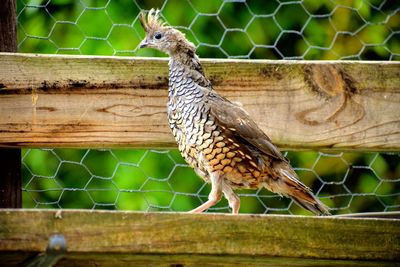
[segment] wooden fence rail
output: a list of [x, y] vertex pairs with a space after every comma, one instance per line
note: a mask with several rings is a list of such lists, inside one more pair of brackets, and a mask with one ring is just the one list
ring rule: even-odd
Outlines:
[[[2, 210], [0, 214], [0, 251], [8, 252], [8, 258], [3, 257], [7, 266], [20, 261], [28, 255], [22, 255], [20, 251], [33, 254], [43, 252], [46, 248], [50, 236], [54, 234], [62, 234], [65, 238], [67, 250], [66, 258], [58, 266], [100, 266], [122, 266], [133, 262], [137, 266], [206, 266], [267, 266], [395, 266], [395, 261], [400, 261], [400, 221], [392, 219], [315, 217], [271, 215], [190, 214], [176, 213], [148, 213], [71, 210], [67, 211], [35, 210]], [[354, 260], [365, 260], [358, 263]]]
[[[395, 219], [364, 219], [247, 215], [236, 216], [209, 214], [205, 215], [88, 211], [0, 210], [0, 266], [30, 265], [37, 259], [43, 259], [49, 237], [55, 234], [63, 234], [67, 243], [67, 254], [56, 266], [239, 266], [317, 266], [395, 266], [400, 259], [399, 221]], [[165, 59], [43, 55], [8, 53], [16, 51], [16, 0], [2, 0], [0, 4], [0, 148], [0, 207], [21, 207], [20, 147], [171, 147], [175, 145], [166, 123], [167, 63]], [[231, 100], [240, 102], [278, 146], [287, 149], [311, 149], [400, 150], [400, 64], [393, 62], [343, 62], [239, 60], [203, 60], [204, 67], [216, 90]]]
[[[167, 59], [45, 55], [0, 53], [0, 147], [171, 147], [175, 145], [167, 125], [166, 112], [168, 73]], [[333, 61], [214, 60], [202, 60], [207, 74], [217, 91], [231, 100], [240, 102], [278, 146], [287, 149], [349, 149], [387, 151], [400, 150], [400, 62]]]
[[[247, 215], [238, 216], [210, 214], [206, 215], [88, 211], [0, 210], [0, 262], [2, 266], [13, 266], [24, 261], [32, 263], [32, 258], [45, 252], [49, 236], [62, 233], [67, 243], [67, 253], [57, 266], [124, 266], [131, 264], [138, 266], [236, 266], [240, 264], [248, 266], [282, 265], [289, 266], [395, 266], [400, 259], [400, 225], [398, 219], [385, 218], [381, 219]], [[168, 80], [167, 59], [43, 55], [8, 53], [0, 53], [0, 147], [171, 147], [175, 145], [167, 125], [166, 110]], [[202, 60], [206, 71], [216, 90], [231, 100], [240, 102], [279, 147], [286, 149], [318, 149], [400, 151], [400, 62], [358, 62], [235, 60]], [[7, 190], [19, 195], [20, 183]], [[2, 188], [9, 188], [13, 181], [9, 175]], [[19, 163], [20, 156], [16, 154], [12, 162]], [[3, 155], [7, 156], [11, 150], [3, 150]], [[11, 165], [2, 159], [1, 164]]]

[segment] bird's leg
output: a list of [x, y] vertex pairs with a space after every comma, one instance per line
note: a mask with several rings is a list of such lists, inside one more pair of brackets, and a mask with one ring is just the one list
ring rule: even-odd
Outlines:
[[222, 188], [222, 190], [226, 199], [228, 200], [229, 206], [230, 206], [232, 210], [232, 214], [238, 214], [240, 206], [240, 199], [230, 186], [226, 185], [228, 184], [223, 183]]
[[190, 213], [200, 213], [204, 211], [213, 206], [219, 202], [222, 196], [222, 175], [214, 173], [210, 175], [211, 187], [211, 191], [208, 197], [208, 201], [207, 201], [198, 207], [190, 211]]

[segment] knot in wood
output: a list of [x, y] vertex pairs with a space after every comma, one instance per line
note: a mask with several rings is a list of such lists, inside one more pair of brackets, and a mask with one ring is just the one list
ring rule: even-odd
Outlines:
[[331, 65], [324, 65], [314, 64], [306, 67], [305, 72], [305, 79], [308, 84], [313, 92], [315, 92], [321, 96], [328, 99], [342, 94], [352, 94], [355, 92], [352, 80], [349, 76], [344, 73], [343, 70]]

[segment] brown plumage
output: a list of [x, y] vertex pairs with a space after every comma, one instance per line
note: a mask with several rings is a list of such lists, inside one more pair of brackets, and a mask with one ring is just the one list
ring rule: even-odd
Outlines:
[[158, 19], [159, 11], [151, 10], [146, 17], [142, 12], [140, 16], [140, 21], [146, 33], [146, 38], [140, 43], [140, 48], [147, 47], [157, 49], [170, 55], [169, 68], [169, 88], [168, 117], [171, 130], [176, 139], [180, 151], [185, 159], [195, 170], [197, 174], [211, 185], [211, 190], [208, 201], [191, 212], [201, 212], [216, 204], [224, 193], [234, 214], [239, 212], [240, 200], [233, 190], [240, 188], [258, 189], [264, 187], [271, 191], [291, 198], [302, 207], [318, 215], [329, 214], [327, 207], [314, 196], [309, 188], [301, 183], [287, 160], [273, 144], [269, 138], [256, 124], [242, 108], [231, 102], [214, 91], [210, 82], [205, 76], [198, 58], [195, 52], [195, 46], [185, 38], [184, 34], [174, 28], [167, 26]]

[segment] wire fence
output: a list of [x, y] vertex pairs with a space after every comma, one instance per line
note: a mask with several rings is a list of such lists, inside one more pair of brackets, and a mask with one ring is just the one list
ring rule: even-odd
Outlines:
[[138, 45], [144, 34], [137, 17], [141, 9], [160, 8], [165, 21], [185, 32], [189, 38], [197, 45], [200, 56], [205, 57], [300, 59], [375, 59], [398, 60], [400, 54], [399, 39], [400, 35], [399, 22], [400, 5], [398, 1], [344, 0], [265, 1], [259, 0], [239, 1], [164, 0], [145, 1], [133, 0], [82, 0], [76, 1], [62, 0], [27, 0], [18, 2], [18, 17], [19, 49], [23, 52], [67, 53], [80, 54], [125, 55], [160, 55], [153, 51], [138, 51]]
[[[46, 208], [124, 209], [151, 211], [157, 210], [178, 211], [186, 211], [194, 208], [206, 200], [210, 187], [196, 176], [191, 168], [187, 166], [176, 150], [80, 150], [46, 149], [44, 150], [26, 150], [23, 157], [24, 203], [25, 207]], [[370, 211], [391, 211], [400, 210], [400, 181], [399, 154], [354, 153], [290, 152], [285, 155], [290, 159], [302, 181], [311, 186], [324, 202], [328, 204], [336, 214]], [[263, 190], [240, 190], [242, 205], [241, 212], [256, 213], [302, 213], [303, 211], [290, 200]], [[220, 204], [210, 210], [214, 211], [229, 212], [228, 203], [224, 199]], [[39, 162], [47, 162], [45, 166], [37, 164]]]
[[[126, 0], [82, 0], [78, 1], [58, 0], [23, 0], [17, 2], [19, 51], [34, 53], [89, 54], [128, 56], [165, 56], [150, 49], [138, 50], [138, 45], [144, 34], [138, 21], [139, 10], [159, 7], [165, 21], [183, 31], [196, 46], [200, 57], [283, 59], [315, 59], [400, 60], [400, 3], [396, 1], [335, 1], [331, 0], [277, 1], [200, 1], [156, 0], [152, 1]], [[206, 200], [210, 188], [185, 163], [177, 150], [132, 150], [28, 149], [23, 151], [23, 201], [25, 207], [46, 208], [71, 208], [185, 211], [194, 208]], [[347, 152], [329, 153], [314, 151], [310, 152], [287, 152], [287, 156], [303, 181], [329, 206], [335, 214], [356, 212], [400, 210], [400, 155], [396, 153], [353, 153]], [[300, 214], [304, 212], [288, 199], [282, 198], [263, 189], [257, 191], [241, 190], [242, 212], [255, 213], [285, 213]], [[209, 211], [228, 212], [228, 203], [224, 200]]]

